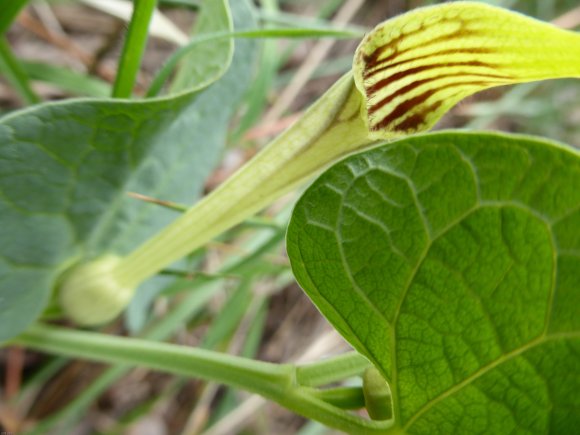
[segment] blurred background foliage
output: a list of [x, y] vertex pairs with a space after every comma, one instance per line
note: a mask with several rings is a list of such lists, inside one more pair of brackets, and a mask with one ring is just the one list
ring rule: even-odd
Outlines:
[[[228, 232], [201, 251], [192, 254], [183, 269], [164, 271], [163, 289], [154, 295], [141, 293], [127, 317], [105, 328], [105, 332], [143, 336], [279, 362], [314, 360], [344, 351], [348, 345], [330, 328], [293, 281], [283, 247], [285, 227], [295, 195], [288, 195], [257, 217]], [[0, 351], [0, 432], [49, 434], [273, 434], [327, 434], [332, 432], [251, 395], [188, 379], [179, 379], [137, 368], [103, 366], [8, 348]], [[0, 42], [0, 114], [6, 114], [37, 102], [79, 97], [103, 98], [110, 95], [127, 22], [115, 7], [120, 1], [0, 0], [0, 8], [24, 4]], [[228, 145], [223, 161], [206, 182], [206, 191], [210, 191], [298, 117], [302, 111], [349, 68], [358, 39], [263, 39], [254, 82], [230, 127]], [[498, 88], [473, 96], [453, 109], [436, 128], [488, 129], [539, 135], [580, 147], [580, 85], [572, 79]], [[380, 22], [410, 9], [442, 2], [414, 0], [255, 0], [255, 9], [262, 27], [345, 29], [362, 34]], [[153, 27], [134, 96], [140, 98], [162, 64], [189, 33], [203, 0], [159, 0], [160, 9], [168, 22]], [[580, 7], [577, 0], [489, 0], [484, 3], [507, 7], [569, 29], [580, 27]], [[164, 198], [139, 198], [153, 203]], [[21, 77], [11, 77], [11, 71], [19, 71]], [[19, 82], [31, 89], [20, 89]]]

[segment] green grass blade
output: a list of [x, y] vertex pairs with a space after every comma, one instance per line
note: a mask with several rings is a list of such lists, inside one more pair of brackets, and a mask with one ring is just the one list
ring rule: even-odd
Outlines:
[[19, 61], [14, 55], [6, 39], [3, 35], [0, 35], [0, 74], [2, 74], [26, 104], [35, 104], [41, 102], [41, 98], [34, 91], [31, 86], [28, 78]]
[[30, 79], [46, 82], [74, 95], [93, 97], [108, 97], [111, 92], [111, 85], [105, 81], [85, 74], [74, 71], [68, 68], [37, 62], [33, 62], [21, 61], [22, 69]]
[[112, 96], [116, 98], [130, 98], [138, 73], [148, 37], [148, 27], [156, 7], [157, 0], [135, 0], [133, 15], [130, 22], [119, 66], [119, 70], [114, 84]]
[[20, 11], [28, 2], [28, 0], [4, 0], [0, 9], [0, 35], [6, 32]]

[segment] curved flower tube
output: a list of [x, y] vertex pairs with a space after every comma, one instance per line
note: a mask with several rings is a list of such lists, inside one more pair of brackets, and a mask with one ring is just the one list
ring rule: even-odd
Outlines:
[[[372, 146], [378, 142], [428, 130], [458, 101], [480, 90], [508, 84], [562, 77], [580, 77], [580, 35], [507, 10], [472, 2], [453, 2], [415, 10], [380, 24], [362, 40], [355, 53], [352, 73], [346, 74], [307, 111], [304, 116], [217, 189], [191, 208], [174, 222], [126, 257], [109, 264], [108, 272], [103, 272], [103, 263], [93, 263], [100, 268], [98, 283], [91, 285], [85, 282], [96, 279], [90, 264], [77, 266], [61, 280], [61, 295], [67, 314], [79, 323], [88, 325], [106, 322], [119, 314], [127, 304], [127, 288], [131, 294], [139, 284], [162, 269], [263, 208], [282, 195], [308, 180], [339, 159]], [[123, 293], [114, 308], [109, 302], [103, 310], [94, 306], [100, 298], [83, 298], [86, 287], [94, 290], [100, 286], [114, 286], [103, 290], [110, 294]], [[86, 313], [91, 310], [105, 315], [79, 315], [76, 310]], [[70, 279], [86, 283], [83, 285], [70, 285]], [[109, 273], [111, 278], [103, 278], [102, 273]]]

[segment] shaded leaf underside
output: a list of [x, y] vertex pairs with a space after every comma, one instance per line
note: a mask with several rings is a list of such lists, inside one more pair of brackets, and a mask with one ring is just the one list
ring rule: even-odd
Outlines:
[[441, 133], [399, 141], [345, 160], [321, 176], [298, 202], [288, 231], [288, 251], [297, 280], [321, 311], [355, 348], [371, 359], [389, 380], [394, 395], [396, 426], [412, 433], [569, 433], [580, 423], [580, 316], [580, 230], [580, 158], [573, 150], [527, 138], [485, 134], [459, 134]]

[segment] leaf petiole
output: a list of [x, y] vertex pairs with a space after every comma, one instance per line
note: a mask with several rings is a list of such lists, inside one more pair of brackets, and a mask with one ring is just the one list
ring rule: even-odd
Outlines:
[[339, 356], [297, 367], [296, 374], [297, 382], [302, 385], [314, 387], [329, 384], [352, 376], [361, 375], [370, 365], [369, 361], [359, 353], [353, 351]]
[[[120, 337], [37, 324], [13, 340], [12, 343], [47, 352], [79, 358], [85, 358], [106, 363], [137, 365], [178, 375], [199, 378], [224, 384], [259, 394], [295, 412], [333, 427], [352, 433], [382, 434], [394, 425], [391, 421], [375, 422], [352, 414], [323, 400], [325, 396], [333, 396], [332, 392], [313, 393], [312, 388], [300, 385], [298, 381], [301, 377], [298, 373], [302, 372], [302, 376], [311, 371], [304, 367], [300, 368], [289, 364], [273, 364], [202, 349], [124, 337]], [[334, 359], [334, 367], [341, 371], [336, 362], [344, 363], [353, 357]], [[352, 400], [353, 394], [350, 390], [342, 399]], [[317, 363], [315, 373], [319, 369], [321, 363]]]

